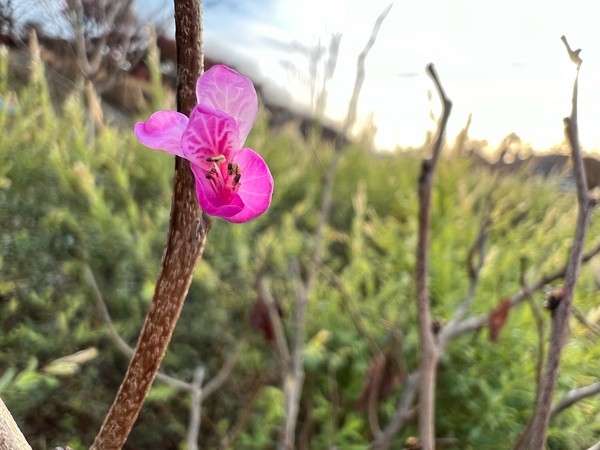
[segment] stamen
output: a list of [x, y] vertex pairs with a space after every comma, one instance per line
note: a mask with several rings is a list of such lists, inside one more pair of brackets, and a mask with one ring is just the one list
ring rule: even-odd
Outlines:
[[224, 155], [219, 155], [215, 157], [208, 157], [206, 158], [206, 162], [222, 163], [226, 161], [226, 159]]
[[241, 171], [239, 165], [236, 163], [228, 163], [227, 170], [229, 176], [236, 174], [237, 175], [241, 173]]
[[233, 181], [233, 185], [234, 187], [240, 185], [241, 173], [237, 173], [234, 178]]

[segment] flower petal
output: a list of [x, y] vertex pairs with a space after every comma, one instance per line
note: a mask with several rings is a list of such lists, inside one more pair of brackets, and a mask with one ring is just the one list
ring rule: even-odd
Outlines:
[[206, 158], [221, 155], [225, 156], [228, 161], [232, 159], [234, 151], [238, 148], [237, 135], [238, 130], [235, 120], [223, 112], [214, 110], [203, 105], [197, 105], [192, 112], [190, 118], [188, 126], [183, 134], [181, 141], [181, 148], [186, 158], [195, 164], [205, 168], [210, 168], [211, 164], [207, 164]]
[[196, 179], [196, 190], [199, 203], [203, 210], [209, 214], [215, 216], [226, 218], [237, 215], [244, 207], [244, 203], [238, 194], [226, 195], [228, 193], [221, 190], [215, 190], [211, 181], [206, 178], [206, 171], [202, 168], [192, 163], [191, 167]]
[[184, 157], [181, 147], [181, 139], [188, 122], [188, 118], [184, 115], [175, 111], [158, 111], [150, 116], [146, 122], [137, 122], [134, 128], [134, 133], [138, 140], [144, 145], [153, 149], [162, 150], [177, 156]]
[[248, 148], [243, 148], [235, 156], [233, 161], [239, 165], [241, 169], [241, 184], [238, 191], [238, 195], [243, 201], [244, 207], [240, 212], [235, 215], [229, 217], [221, 216], [230, 221], [238, 223], [248, 221], [264, 213], [271, 204], [273, 188], [273, 179], [268, 167], [262, 157], [252, 149]]
[[250, 79], [223, 65], [215, 65], [204, 73], [197, 81], [196, 90], [198, 103], [226, 113], [235, 119], [239, 128], [239, 143], [238, 148], [242, 146], [245, 141], [256, 118], [258, 110], [258, 101], [255, 89]]

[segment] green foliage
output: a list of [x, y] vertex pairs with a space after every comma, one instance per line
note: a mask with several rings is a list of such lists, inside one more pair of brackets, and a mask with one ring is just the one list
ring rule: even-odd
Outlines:
[[[91, 137], [81, 98], [75, 94], [55, 113], [39, 77], [16, 95], [7, 91], [5, 68], [0, 61], [0, 94], [5, 104], [0, 110], [0, 319], [0, 393], [36, 449], [68, 444], [76, 450], [90, 444], [126, 370], [127, 359], [115, 346], [96, 307], [94, 290], [84, 272], [90, 267], [120, 335], [133, 345], [151, 298], [166, 233], [170, 207], [172, 158], [139, 146], [130, 130], [106, 127]], [[374, 154], [356, 145], [346, 149], [338, 169], [331, 222], [325, 233], [324, 263], [308, 305], [304, 387], [298, 432], [311, 448], [365, 449], [372, 438], [366, 414], [356, 407], [371, 363], [378, 352], [393, 352], [396, 367], [411, 371], [419, 364], [413, 279], [417, 205], [416, 188], [421, 154], [409, 153]], [[302, 141], [291, 129], [273, 135], [263, 113], [248, 142], [263, 154], [273, 173], [276, 186], [272, 208], [262, 218], [240, 226], [216, 219], [162, 370], [189, 382], [197, 365], [205, 366], [210, 379], [237, 348], [242, 355], [228, 382], [203, 404], [202, 448], [216, 448], [249, 403], [253, 406], [250, 419], [230, 448], [256, 449], [273, 448], [283, 420], [283, 395], [278, 376], [266, 377], [278, 367], [275, 347], [250, 326], [257, 273], [265, 273], [274, 296], [282, 304], [285, 333], [292, 335], [295, 291], [290, 279], [289, 261], [297, 258], [304, 272], [310, 263], [322, 186], [322, 174], [333, 151], [327, 144]], [[434, 193], [431, 251], [431, 291], [434, 314], [448, 320], [469, 289], [466, 259], [484, 214], [489, 211], [491, 224], [486, 262], [471, 312], [486, 313], [502, 298], [519, 290], [520, 258], [526, 258], [530, 280], [562, 265], [571, 242], [575, 213], [573, 193], [559, 191], [553, 180], [497, 177], [454, 155], [441, 162]], [[538, 337], [529, 307], [525, 303], [512, 310], [498, 343], [491, 344], [484, 333], [466, 335], [451, 343], [440, 367], [437, 400], [438, 435], [457, 438], [457, 449], [509, 448], [524, 427], [533, 406]], [[189, 395], [156, 382], [126, 449], [183, 449], [188, 418]], [[564, 356], [558, 395], [596, 380], [600, 346], [588, 329], [574, 322], [572, 340]], [[583, 448], [599, 437], [597, 403], [586, 400], [559, 416], [552, 424], [549, 448]], [[593, 265], [584, 270], [575, 303], [585, 315], [597, 308]], [[384, 425], [394, 412], [401, 384], [379, 406], [379, 421]], [[95, 358], [75, 363], [59, 359], [89, 348], [99, 351]], [[413, 423], [397, 439], [394, 448], [415, 432]], [[590, 237], [598, 236], [599, 226], [594, 220]]]

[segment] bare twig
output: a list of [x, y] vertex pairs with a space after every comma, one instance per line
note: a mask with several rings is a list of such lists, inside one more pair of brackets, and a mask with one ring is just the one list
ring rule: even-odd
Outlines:
[[[466, 333], [479, 330], [486, 326], [488, 322], [489, 313], [485, 313], [480, 315], [468, 318], [452, 326], [448, 326], [443, 328], [440, 334], [440, 341], [448, 341], [453, 339]], [[562, 268], [541, 277], [533, 283], [529, 284], [529, 292], [533, 293], [542, 289], [547, 285], [560, 279], [564, 278], [567, 270], [567, 263]], [[586, 263], [599, 254], [600, 254], [600, 243], [599, 243], [582, 256], [582, 263]], [[527, 295], [524, 289], [510, 297], [511, 304], [511, 308], [518, 305], [526, 299]]]
[[356, 119], [358, 100], [361, 91], [365, 76], [365, 62], [368, 54], [374, 44], [383, 21], [389, 12], [393, 4], [390, 4], [377, 18], [366, 46], [360, 54], [357, 60], [357, 71], [352, 95], [349, 104], [347, 114], [342, 131], [335, 143], [334, 154], [325, 174], [321, 206], [318, 225], [316, 231], [314, 245], [311, 260], [311, 264], [305, 284], [307, 292], [311, 292], [315, 276], [320, 266], [323, 248], [322, 242], [325, 231], [331, 213], [333, 189], [336, 171], [339, 160], [341, 156], [344, 144], [344, 138], [351, 130]]
[[359, 55], [357, 63], [357, 72], [354, 87], [342, 133], [336, 140], [333, 155], [324, 177], [321, 206], [310, 262], [304, 283], [301, 282], [300, 270], [296, 262], [292, 261], [292, 278], [295, 282], [295, 300], [296, 308], [294, 324], [296, 329], [290, 355], [290, 368], [285, 379], [284, 388], [286, 418], [282, 440], [279, 444], [279, 448], [290, 449], [294, 447], [294, 437], [301, 392], [303, 387], [304, 377], [302, 350], [304, 344], [305, 316], [306, 306], [322, 261], [324, 235], [331, 215], [333, 191], [335, 176], [344, 145], [344, 137], [349, 133], [356, 119], [357, 104], [365, 74], [365, 60], [375, 41], [382, 23], [391, 8], [391, 4], [378, 16], [369, 39], [364, 49]]
[[594, 204], [587, 192], [587, 185], [579, 142], [577, 116], [577, 101], [578, 79], [581, 62], [577, 51], [573, 52], [568, 45], [566, 38], [562, 37], [570, 57], [577, 67], [577, 71], [573, 87], [572, 106], [571, 116], [564, 119], [565, 127], [565, 132], [571, 147], [575, 180], [577, 190], [578, 214], [574, 239], [569, 256], [562, 299], [552, 311], [551, 333], [545, 372], [540, 386], [539, 393], [533, 415], [529, 446], [532, 450], [544, 450], [546, 439], [551, 410], [551, 403], [557, 380], [561, 355], [569, 332], [569, 322], [573, 297], [581, 263], [585, 238], [588, 228], [591, 214]]
[[241, 345], [236, 348], [235, 352], [230, 355], [214, 377], [210, 379], [202, 389], [202, 393], [200, 397], [202, 402], [219, 389], [228, 379], [233, 369], [237, 363], [241, 355], [241, 350], [242, 346]]
[[296, 259], [292, 259], [290, 263], [290, 273], [291, 277], [294, 282], [295, 294], [295, 301], [294, 330], [293, 345], [291, 351], [290, 367], [286, 374], [286, 378], [284, 381], [284, 389], [286, 420], [282, 441], [279, 446], [280, 449], [290, 450], [294, 448], [294, 439], [301, 395], [305, 376], [302, 353], [304, 346], [306, 320], [305, 322], [306, 307], [308, 300], [307, 286], [302, 283], [299, 264]]
[[594, 334], [597, 336], [600, 336], [600, 328], [594, 324], [589, 322], [579, 309], [574, 306], [572, 306], [572, 311], [574, 316], [581, 324], [587, 328]]
[[418, 410], [420, 442], [423, 448], [430, 450], [435, 449], [435, 386], [437, 366], [440, 354], [434, 333], [431, 326], [431, 317], [428, 281], [429, 259], [429, 241], [431, 218], [431, 199], [433, 184], [433, 178], [442, 147], [447, 123], [452, 106], [451, 101], [447, 98], [433, 65], [429, 64], [426, 71], [433, 81], [442, 102], [442, 115], [438, 124], [437, 135], [433, 146], [431, 158], [423, 161], [421, 175], [419, 179], [419, 197], [418, 238], [416, 254], [416, 278], [420, 355], [420, 372], [419, 405]]
[[388, 449], [397, 433], [405, 426], [407, 422], [411, 420], [415, 417], [417, 412], [413, 407], [417, 394], [419, 386], [419, 380], [420, 376], [419, 372], [415, 372], [406, 378], [406, 384], [395, 414], [393, 418], [387, 425], [383, 431], [374, 439], [369, 448], [371, 450], [383, 450]]
[[[115, 327], [101, 292], [98, 286], [94, 275], [87, 263], [84, 268], [84, 275], [91, 289], [95, 299], [97, 307], [104, 321], [109, 326], [109, 334], [112, 341], [122, 353], [131, 358], [134, 354], [134, 350], [127, 343], [119, 334]], [[201, 399], [203, 401], [215, 392], [226, 381], [241, 355], [241, 346], [238, 346], [235, 352], [230, 355], [216, 375], [202, 388]], [[186, 382], [159, 371], [155, 378], [171, 386], [195, 395], [197, 391], [195, 384]]]
[[205, 371], [204, 367], [200, 366], [195, 369], [193, 383], [194, 390], [190, 407], [190, 412], [187, 439], [187, 450], [198, 450], [198, 443], [201, 421], [201, 409], [203, 393], [202, 386], [205, 375]]
[[264, 278], [260, 273], [256, 284], [259, 295], [267, 305], [270, 320], [273, 330], [273, 336], [275, 341], [275, 345], [278, 353], [282, 378], [287, 370], [291, 358], [290, 353], [283, 329], [283, 326], [275, 300], [272, 295], [270, 290]]
[[[196, 264], [203, 252], [212, 220], [201, 211], [196, 198], [194, 178], [187, 161], [176, 157], [174, 181], [174, 191], [167, 243], [164, 251], [153, 299], [134, 354], [120, 389], [91, 448], [95, 450], [121, 448], [125, 442], [136, 420], [163, 358], [179, 316], [192, 279]], [[179, 80], [177, 95], [178, 111], [188, 116], [196, 104], [195, 84], [202, 71], [201, 30], [201, 0], [175, 0], [176, 37]]]
[[[521, 264], [520, 284], [526, 299], [529, 304], [535, 319], [538, 333], [538, 356], [536, 364], [535, 383], [535, 390], [536, 400], [539, 395], [543, 370], [545, 359], [545, 344], [544, 319], [538, 305], [534, 302], [532, 292], [527, 284], [525, 275], [526, 269], [526, 261], [522, 257]], [[531, 417], [524, 430], [515, 443], [514, 450], [526, 450], [522, 447], [529, 439], [533, 422]]]
[[383, 22], [387, 16], [393, 5], [391, 2], [380, 14], [376, 20], [373, 27], [372, 32], [366, 45], [358, 57], [355, 83], [348, 109], [348, 113], [344, 124], [343, 133], [344, 136], [350, 132], [356, 120], [358, 99], [361, 91], [365, 76], [365, 64], [366, 58], [375, 43], [378, 33]]
[[269, 383], [273, 382], [276, 376], [279, 371], [270, 370], [253, 383], [249, 390], [249, 394], [244, 406], [236, 421], [226, 434], [222, 439], [218, 447], [223, 450], [231, 448], [233, 444], [241, 432], [248, 423], [251, 417], [254, 406], [263, 388]]
[[[462, 321], [467, 313], [475, 296], [477, 287], [479, 282], [479, 277], [485, 261], [486, 244], [488, 238], [489, 216], [485, 215], [481, 220], [478, 234], [469, 251], [467, 260], [469, 276], [469, 287], [465, 297], [458, 307], [455, 314], [445, 327], [451, 328]], [[440, 351], [444, 349], [448, 341], [444, 339], [447, 335], [441, 331], [439, 338]]]
[[538, 356], [536, 366], [536, 393], [539, 389], [545, 357], [544, 344], [545, 340], [544, 323], [544, 318], [539, 306], [534, 302], [532, 293], [527, 285], [525, 271], [526, 271], [524, 258], [521, 261], [521, 268], [520, 283], [527, 300], [533, 313], [536, 324], [538, 335]]
[[552, 420], [564, 410], [574, 405], [578, 402], [586, 398], [600, 394], [600, 382], [596, 382], [596, 383], [569, 391], [562, 399], [553, 406], [550, 415], [550, 420]]
[[[90, 78], [94, 78], [100, 69], [102, 61], [105, 56], [105, 49], [107, 41], [110, 35], [108, 31], [102, 32], [91, 56], [88, 56], [85, 33], [84, 12], [82, 0], [69, 0], [68, 4], [71, 12], [68, 16], [75, 35], [75, 48], [79, 64], [86, 77]], [[107, 23], [112, 29], [117, 18], [123, 16], [130, 8], [134, 0], [118, 0], [110, 3], [106, 12], [105, 23]], [[124, 44], [124, 51], [127, 52], [128, 42]]]
[[330, 269], [327, 266], [322, 267], [322, 272], [339, 293], [344, 301], [344, 305], [349, 313], [357, 330], [362, 337], [367, 342], [371, 356], [378, 356], [383, 354], [373, 335], [368, 330], [364, 320], [356, 301], [348, 291], [341, 278]]

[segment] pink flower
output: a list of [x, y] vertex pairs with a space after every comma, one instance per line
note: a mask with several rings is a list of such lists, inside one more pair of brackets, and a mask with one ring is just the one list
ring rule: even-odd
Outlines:
[[189, 160], [195, 177], [197, 195], [200, 206], [209, 214], [221, 217], [231, 222], [246, 222], [264, 213], [272, 202], [273, 178], [265, 162], [260, 155], [250, 148], [241, 148], [256, 118], [258, 107], [257, 95], [251, 81], [228, 67], [217, 65], [208, 70], [198, 79], [196, 89], [198, 103], [189, 117], [174, 111], [157, 111], [147, 121], [135, 124], [134, 132], [138, 140], [144, 145], [153, 149], [162, 150]]

